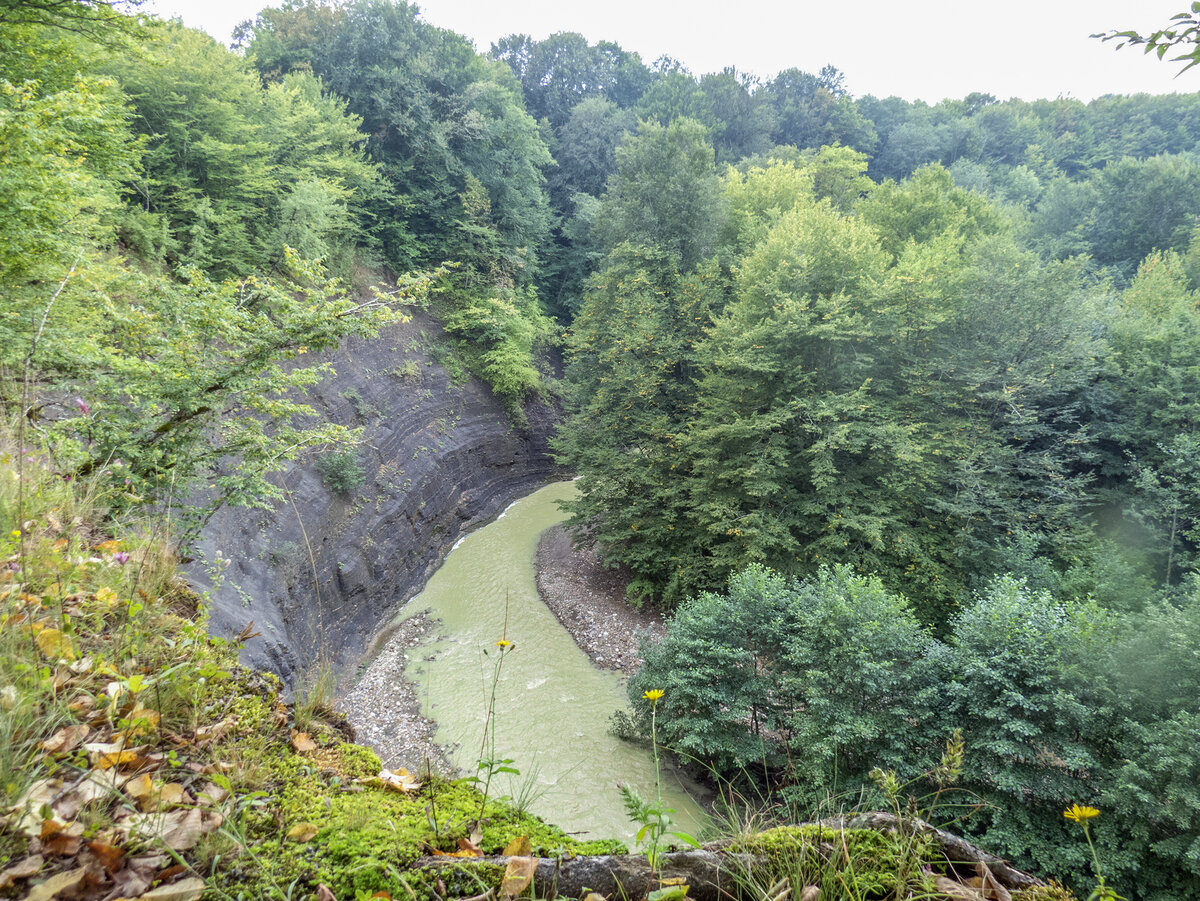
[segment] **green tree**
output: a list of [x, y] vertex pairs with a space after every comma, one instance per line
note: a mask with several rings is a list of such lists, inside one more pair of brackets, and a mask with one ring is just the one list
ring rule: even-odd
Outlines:
[[626, 140], [616, 151], [618, 170], [611, 178], [593, 231], [603, 247], [614, 248], [622, 242], [662, 248], [669, 252], [685, 272], [714, 251], [722, 220], [720, 185], [714, 169], [713, 152], [703, 125], [683, 118], [665, 126], [644, 122], [637, 135]]
[[680, 272], [676, 255], [656, 248], [622, 244], [612, 251], [591, 284], [568, 340], [568, 418], [553, 444], [559, 460], [579, 472], [580, 498], [568, 505], [574, 524], [585, 526], [609, 563], [628, 565], [637, 578], [630, 588], [631, 599], [638, 603], [667, 594], [680, 598], [680, 586], [695, 578], [691, 562], [679, 551], [692, 539], [686, 495], [679, 487], [686, 476], [678, 449], [688, 422], [698, 371], [695, 343], [720, 298], [717, 281], [706, 267], [686, 275]]

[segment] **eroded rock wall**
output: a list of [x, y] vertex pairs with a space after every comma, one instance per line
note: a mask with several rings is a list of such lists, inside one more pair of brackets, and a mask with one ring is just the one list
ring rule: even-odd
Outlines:
[[329, 357], [338, 373], [311, 391], [310, 403], [328, 420], [365, 429], [360, 459], [365, 478], [360, 488], [341, 497], [326, 488], [315, 457], [286, 471], [281, 480], [288, 498], [273, 511], [230, 508], [220, 510], [203, 532], [190, 573], [198, 587], [208, 587], [213, 600], [209, 630], [220, 637], [237, 635], [251, 620], [262, 635], [245, 643], [242, 662], [278, 673], [289, 684], [315, 664], [328, 664], [343, 672], [359, 661], [372, 634], [421, 588], [453, 544], [465, 531], [496, 516], [511, 502], [561, 473], [548, 456], [547, 440], [558, 415], [550, 406], [530, 405], [528, 428], [516, 429], [487, 387], [476, 379], [454, 377], [444, 338], [436, 322], [417, 312], [410, 323], [390, 329], [375, 340], [350, 340]]

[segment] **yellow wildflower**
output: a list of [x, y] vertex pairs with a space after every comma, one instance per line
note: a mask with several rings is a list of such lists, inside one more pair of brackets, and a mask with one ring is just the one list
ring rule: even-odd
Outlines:
[[513, 643], [508, 640], [502, 638], [496, 642], [496, 646], [502, 649], [505, 649], [511, 646]]
[[1100, 815], [1100, 810], [1089, 806], [1082, 806], [1074, 803], [1068, 810], [1064, 811], [1063, 816], [1082, 825], [1085, 821]]
[[643, 697], [648, 700], [655, 703], [664, 696], [664, 690], [659, 689], [645, 691]]

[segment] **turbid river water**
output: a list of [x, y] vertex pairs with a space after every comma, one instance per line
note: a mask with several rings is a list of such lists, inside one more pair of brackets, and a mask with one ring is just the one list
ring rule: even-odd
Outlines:
[[[410, 652], [409, 677], [418, 682], [426, 716], [438, 723], [437, 739], [463, 771], [473, 773], [479, 756], [497, 656], [496, 642], [505, 636], [513, 645], [506, 653], [495, 696], [496, 757], [512, 759], [521, 776], [499, 775], [491, 793], [517, 797], [524, 790], [535, 795], [529, 809], [572, 833], [632, 840], [638, 828], [628, 820], [616, 784], [628, 784], [649, 800], [655, 795], [654, 763], [649, 750], [614, 738], [608, 731], [613, 712], [628, 705], [624, 687], [618, 675], [595, 667], [540, 599], [534, 581], [534, 555], [540, 533], [565, 517], [555, 503], [574, 494], [574, 484], [561, 481], [512, 504], [499, 519], [463, 538], [407, 610], [428, 610], [442, 622], [441, 639], [425, 641]], [[663, 800], [680, 828], [695, 835], [704, 816], [679, 775], [663, 766]]]

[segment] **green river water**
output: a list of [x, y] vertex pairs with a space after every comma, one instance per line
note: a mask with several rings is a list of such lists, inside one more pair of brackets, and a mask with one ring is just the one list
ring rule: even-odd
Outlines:
[[[438, 723], [437, 742], [450, 749], [455, 764], [473, 774], [480, 751], [497, 650], [496, 641], [506, 634], [513, 645], [505, 657], [496, 693], [496, 757], [512, 758], [522, 776], [499, 775], [491, 794], [517, 797], [525, 785], [537, 795], [528, 809], [574, 834], [632, 840], [638, 828], [627, 819], [616, 783], [628, 784], [649, 800], [655, 797], [654, 761], [648, 749], [615, 739], [608, 732], [611, 713], [627, 705], [623, 681], [614, 673], [596, 668], [539, 598], [534, 581], [534, 555], [540, 533], [565, 518], [555, 502], [572, 496], [576, 488], [568, 481], [546, 487], [512, 504], [498, 520], [462, 538], [407, 611], [429, 610], [442, 624], [439, 638], [426, 639], [410, 652], [408, 675], [418, 683], [426, 716]], [[678, 774], [663, 765], [663, 800], [679, 828], [695, 835], [704, 816]]]

